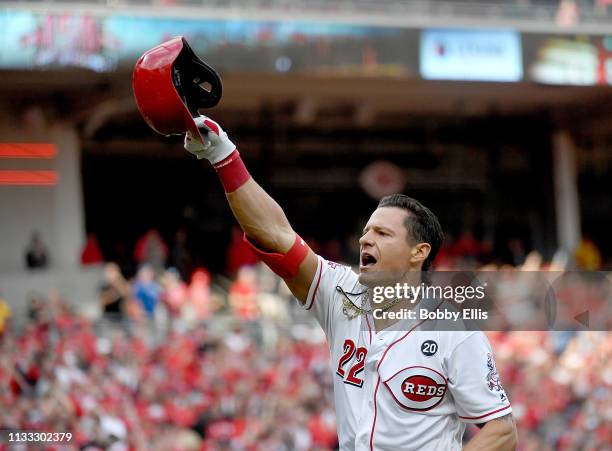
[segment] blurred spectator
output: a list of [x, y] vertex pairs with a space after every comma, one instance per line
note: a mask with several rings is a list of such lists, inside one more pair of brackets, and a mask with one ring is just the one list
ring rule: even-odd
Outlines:
[[155, 314], [156, 308], [161, 297], [162, 292], [162, 288], [155, 279], [155, 272], [152, 266], [148, 264], [144, 264], [139, 269], [137, 273], [136, 279], [133, 285], [133, 293], [135, 297], [139, 302], [141, 306], [148, 318], [152, 319]]
[[0, 336], [1, 338], [3, 334], [7, 323], [11, 315], [11, 310], [4, 298], [0, 295]]
[[209, 272], [203, 268], [199, 268], [194, 271], [191, 282], [188, 288], [188, 303], [184, 312], [188, 319], [192, 324], [197, 324], [209, 318], [216, 308], [211, 293], [211, 289], [210, 285], [211, 281]]
[[27, 297], [29, 297], [29, 301], [27, 309], [27, 316], [33, 323], [38, 324], [45, 322], [46, 318], [47, 310], [45, 306], [45, 302], [41, 294], [36, 293], [32, 293]]
[[558, 8], [556, 15], [556, 24], [561, 27], [570, 27], [575, 25], [578, 21], [580, 17], [580, 12], [575, 0], [560, 0]]
[[181, 318], [183, 309], [188, 299], [187, 287], [176, 268], [170, 268], [165, 271], [161, 279], [161, 284], [163, 288], [162, 298], [167, 308], [171, 321], [177, 325], [182, 324]]
[[42, 241], [40, 234], [37, 232], [33, 232], [29, 243], [25, 251], [25, 257], [26, 267], [29, 269], [34, 269], [47, 268], [49, 261], [48, 252], [46, 247]]
[[96, 235], [92, 233], [87, 235], [87, 239], [84, 247], [81, 254], [81, 265], [94, 265], [104, 263], [104, 258], [97, 239]]
[[130, 292], [130, 287], [128, 283], [124, 278], [119, 267], [116, 263], [107, 263], [104, 268], [104, 279], [99, 288], [99, 295], [101, 303], [103, 318], [111, 322], [118, 323], [122, 322], [124, 316], [124, 312], [126, 300], [129, 296]]
[[255, 268], [257, 273], [258, 289], [258, 298], [257, 302], [261, 313], [262, 318], [267, 319], [278, 325], [283, 325], [289, 323], [289, 308], [293, 300], [293, 296], [284, 282], [277, 276], [263, 263], [259, 263]]
[[253, 342], [251, 337], [240, 325], [236, 324], [231, 331], [227, 332], [223, 338], [223, 342], [226, 347], [237, 354], [241, 354], [247, 351], [252, 348]]
[[260, 263], [254, 267], [256, 272], [258, 291], [256, 303], [259, 311], [260, 337], [263, 345], [266, 349], [275, 345], [279, 338], [280, 330], [288, 327], [291, 319], [290, 310], [293, 303], [293, 296], [284, 282], [277, 276], [263, 263]]
[[168, 248], [158, 231], [155, 229], [149, 229], [145, 234], [138, 239], [134, 248], [134, 259], [139, 265], [146, 264], [150, 264], [156, 273], [161, 273], [165, 267], [166, 260], [168, 256]]
[[243, 266], [238, 271], [237, 277], [230, 287], [229, 294], [229, 302], [235, 317], [241, 320], [250, 321], [256, 320], [259, 315], [259, 309], [257, 303], [258, 288], [256, 281], [256, 273], [254, 268], [249, 266]]
[[600, 269], [602, 260], [601, 253], [595, 243], [589, 237], [583, 237], [575, 252], [576, 266], [580, 269], [591, 271], [596, 271]]
[[233, 225], [231, 233], [231, 241], [226, 252], [226, 272], [229, 276], [233, 277], [242, 266], [249, 265], [253, 265], [257, 263], [258, 259], [247, 244], [243, 241], [243, 231], [238, 227]]

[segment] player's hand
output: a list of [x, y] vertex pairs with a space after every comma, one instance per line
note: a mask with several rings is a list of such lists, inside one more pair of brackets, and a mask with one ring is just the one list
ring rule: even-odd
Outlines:
[[186, 132], [184, 144], [185, 149], [200, 159], [206, 158], [213, 165], [227, 158], [236, 148], [234, 144], [228, 137], [219, 124], [206, 116], [202, 115], [194, 119], [196, 125], [200, 131], [202, 142], [192, 136], [191, 132]]

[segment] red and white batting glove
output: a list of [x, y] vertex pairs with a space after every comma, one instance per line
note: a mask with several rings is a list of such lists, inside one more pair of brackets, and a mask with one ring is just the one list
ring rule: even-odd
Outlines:
[[206, 116], [201, 115], [193, 120], [201, 133], [203, 143], [194, 138], [190, 132], [186, 132], [184, 144], [185, 149], [200, 159], [206, 158], [210, 163], [214, 165], [224, 160], [233, 153], [236, 147], [232, 141], [228, 138], [227, 134], [218, 123]]

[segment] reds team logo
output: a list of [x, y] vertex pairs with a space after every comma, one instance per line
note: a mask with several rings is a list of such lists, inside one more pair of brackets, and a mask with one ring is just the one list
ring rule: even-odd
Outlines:
[[486, 377], [487, 383], [489, 390], [493, 391], [494, 390], [499, 391], [503, 390], [500, 379], [498, 371], [496, 367], [495, 362], [491, 353], [487, 353], [487, 367], [489, 371]]
[[414, 366], [402, 370], [384, 382], [387, 387], [394, 398], [402, 407], [412, 410], [422, 411], [431, 409], [438, 405], [442, 400], [447, 390], [447, 382], [444, 376], [435, 370], [421, 366]]

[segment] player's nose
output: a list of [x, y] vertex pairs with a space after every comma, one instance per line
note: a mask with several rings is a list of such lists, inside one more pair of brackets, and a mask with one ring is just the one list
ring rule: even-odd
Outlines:
[[365, 233], [360, 237], [359, 242], [360, 247], [369, 246], [373, 245], [372, 235], [371, 231], [369, 231]]

